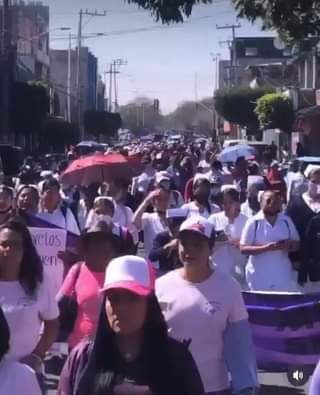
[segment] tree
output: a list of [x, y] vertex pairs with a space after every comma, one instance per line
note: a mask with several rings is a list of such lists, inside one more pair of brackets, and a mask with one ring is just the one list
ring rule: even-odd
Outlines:
[[170, 114], [166, 117], [165, 122], [167, 128], [174, 128], [180, 130], [187, 130], [191, 131], [196, 129], [198, 131], [208, 135], [212, 133], [213, 125], [213, 113], [214, 109], [213, 102], [212, 98], [205, 98], [199, 102], [189, 101], [182, 102], [176, 109], [175, 111]]
[[11, 99], [12, 103], [11, 108], [11, 126], [17, 137], [18, 136], [24, 136], [26, 143], [26, 148], [30, 150], [32, 140], [38, 137], [41, 127], [47, 116], [50, 106], [48, 93], [45, 87], [40, 84], [36, 84], [19, 82], [14, 82], [11, 94]]
[[246, 87], [239, 88], [233, 88], [225, 90], [220, 90], [216, 91], [214, 99], [216, 109], [219, 115], [231, 123], [237, 124], [243, 127], [246, 127], [249, 133], [256, 133], [259, 128], [259, 121], [255, 112], [257, 100], [266, 94], [273, 92], [268, 88], [259, 88], [253, 89]]
[[123, 127], [128, 129], [134, 133], [139, 135], [142, 131], [155, 132], [162, 128], [163, 122], [163, 117], [161, 113], [157, 111], [154, 107], [154, 103], [153, 99], [146, 97], [138, 97], [131, 102], [124, 106], [120, 106], [120, 113], [123, 120]]
[[65, 152], [65, 148], [69, 146], [78, 142], [80, 133], [78, 126], [74, 124], [68, 122], [60, 118], [48, 118], [45, 122], [42, 127], [39, 142], [40, 140], [40, 152], [52, 152], [56, 153], [61, 152]]
[[108, 139], [114, 136], [122, 125], [121, 115], [117, 113], [109, 113], [105, 111], [89, 110], [84, 113], [84, 124], [86, 132], [92, 135], [99, 141], [101, 136], [105, 136]]
[[129, 3], [133, 3], [137, 4], [142, 8], [150, 11], [157, 21], [161, 20], [164, 23], [176, 22], [177, 23], [182, 22], [191, 15], [194, 5], [199, 4], [209, 4], [213, 2], [213, 0], [161, 0], [163, 1], [155, 0], [125, 0]]
[[239, 17], [248, 19], [249, 21], [254, 22], [257, 20], [262, 20], [264, 28], [276, 30], [283, 36], [290, 39], [298, 40], [312, 36], [320, 36], [320, 4], [319, 0], [260, 0], [232, 0]]
[[272, 94], [267, 94], [258, 99], [257, 104], [255, 111], [258, 117], [260, 124], [261, 128], [268, 129], [273, 129], [277, 128], [288, 133], [292, 131], [292, 127], [294, 122], [294, 113], [293, 104], [291, 99], [285, 95], [280, 93], [270, 93]]

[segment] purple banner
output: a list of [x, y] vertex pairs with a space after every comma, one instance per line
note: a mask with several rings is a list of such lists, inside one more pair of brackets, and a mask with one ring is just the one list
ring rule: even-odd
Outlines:
[[289, 368], [299, 366], [315, 366], [319, 360], [320, 352], [320, 293], [314, 294], [277, 294], [245, 292], [243, 294], [248, 311], [254, 340], [256, 348], [256, 354], [259, 368], [277, 371], [287, 371]]

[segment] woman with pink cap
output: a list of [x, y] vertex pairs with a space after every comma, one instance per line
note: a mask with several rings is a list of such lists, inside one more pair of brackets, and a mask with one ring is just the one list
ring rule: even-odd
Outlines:
[[94, 341], [83, 343], [73, 350], [68, 359], [61, 376], [58, 395], [96, 395], [100, 394], [129, 395], [203, 395], [204, 391], [198, 371], [187, 346], [169, 337], [167, 327], [158, 302], [154, 293], [154, 275], [151, 265], [142, 258], [134, 256], [125, 256], [112, 260], [106, 270], [105, 282], [102, 290], [103, 296], [102, 308], [96, 336]]

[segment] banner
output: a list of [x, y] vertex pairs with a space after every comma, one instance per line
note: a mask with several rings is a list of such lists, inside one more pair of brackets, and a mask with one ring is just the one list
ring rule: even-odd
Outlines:
[[[25, 220], [28, 227], [35, 228], [55, 229], [59, 230], [60, 229], [65, 231], [65, 230], [53, 224], [42, 219], [35, 215], [30, 215], [26, 213], [24, 215], [24, 220]], [[79, 240], [79, 236], [71, 232], [67, 231], [66, 242], [66, 248], [67, 250], [75, 252], [77, 248], [77, 245]]]
[[313, 372], [320, 358], [320, 293], [312, 294], [298, 294], [243, 292], [243, 295], [248, 312], [256, 351], [256, 355], [259, 369], [265, 372], [282, 372], [287, 374], [288, 380], [297, 386], [305, 384]]

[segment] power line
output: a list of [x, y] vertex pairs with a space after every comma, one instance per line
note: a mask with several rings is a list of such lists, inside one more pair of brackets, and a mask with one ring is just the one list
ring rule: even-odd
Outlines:
[[[92, 33], [83, 37], [86, 39], [101, 37], [118, 36], [144, 32], [154, 31], [161, 30], [165, 30], [167, 31], [175, 29], [180, 29], [199, 21], [207, 20], [216, 18], [218, 14], [217, 14], [210, 16], [199, 17], [199, 18], [184, 22], [184, 24], [179, 25], [165, 26], [159, 25], [161, 26], [148, 26], [139, 28], [131, 29], [125, 29], [110, 31], [111, 32]], [[51, 39], [51, 41], [67, 40], [67, 36], [57, 36]], [[223, 14], [227, 13], [228, 14], [233, 14], [230, 10], [222, 13]]]

